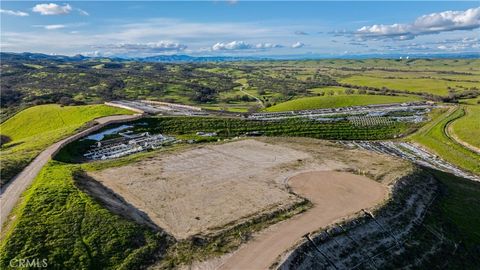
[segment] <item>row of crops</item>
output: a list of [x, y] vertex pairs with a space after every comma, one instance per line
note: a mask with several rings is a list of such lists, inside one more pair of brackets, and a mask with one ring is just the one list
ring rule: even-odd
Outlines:
[[142, 132], [147, 131], [152, 133], [173, 134], [188, 134], [200, 131], [209, 132], [215, 132], [221, 137], [230, 137], [243, 135], [247, 133], [271, 136], [301, 136], [328, 139], [355, 140], [373, 140], [394, 138], [409, 131], [412, 125], [407, 123], [387, 122], [381, 123], [377, 121], [375, 125], [358, 125], [347, 120], [343, 121], [325, 123], [303, 118], [288, 119], [273, 121], [257, 121], [241, 119], [225, 118], [187, 117], [159, 117], [139, 120], [137, 122], [142, 124], [136, 125], [135, 132]]
[[393, 124], [394, 121], [390, 118], [389, 117], [371, 116], [352, 116], [347, 119], [354, 125], [358, 127], [359, 126], [381, 126]]

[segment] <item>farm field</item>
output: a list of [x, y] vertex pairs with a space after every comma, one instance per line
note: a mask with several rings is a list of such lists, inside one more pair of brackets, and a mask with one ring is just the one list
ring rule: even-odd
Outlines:
[[465, 111], [465, 115], [457, 120], [454, 121], [451, 125], [451, 131], [461, 140], [467, 143], [476, 148], [480, 149], [480, 105], [471, 105], [463, 107]]
[[153, 133], [178, 134], [194, 134], [198, 131], [213, 132], [217, 132], [220, 138], [228, 138], [243, 135], [248, 132], [252, 132], [256, 131], [267, 136], [287, 136], [310, 137], [326, 139], [344, 139], [348, 140], [359, 139], [385, 139], [394, 137], [411, 132], [419, 126], [406, 123], [395, 123], [384, 125], [362, 126], [357, 126], [347, 121], [342, 121], [334, 123], [323, 123], [311, 120], [294, 118], [278, 121], [259, 121], [229, 118], [199, 117], [170, 117], [155, 117], [143, 119], [136, 122], [146, 122], [149, 126], [143, 126], [139, 125], [134, 127], [134, 132], [143, 132], [148, 131]]
[[[211, 142], [224, 139], [230, 139], [240, 136], [274, 136], [307, 137], [325, 139], [364, 140], [397, 138], [411, 133], [425, 123], [413, 123], [389, 121], [383, 117], [358, 118], [327, 123], [303, 118], [294, 118], [271, 121], [262, 121], [239, 118], [223, 117], [157, 116], [154, 117], [148, 117], [131, 122], [131, 131], [135, 133], [165, 134], [184, 141], [193, 140], [197, 143]], [[82, 162], [86, 161], [81, 154], [85, 152], [95, 142], [89, 139], [84, 141], [76, 141], [64, 147], [54, 158], [59, 161], [68, 162]], [[196, 134], [198, 132], [217, 133], [211, 137], [203, 137]], [[105, 130], [117, 127], [118, 124], [102, 128]], [[117, 137], [120, 135], [113, 135], [109, 138]]]
[[70, 106], [61, 107], [60, 105], [42, 105], [29, 108], [22, 111], [12, 117], [0, 125], [0, 132], [4, 141], [1, 147], [2, 179], [2, 183], [7, 182], [32, 160], [36, 155], [53, 143], [75, 132], [88, 122], [100, 117], [119, 114], [134, 114], [131, 111], [102, 105]]
[[480, 156], [477, 154], [461, 145], [457, 142], [448, 137], [445, 131], [449, 123], [453, 123], [465, 115], [462, 107], [450, 107], [448, 110], [438, 114], [432, 121], [423, 127], [408, 139], [424, 146], [442, 158], [468, 171], [478, 174], [480, 173]]
[[266, 111], [273, 112], [283, 111], [300, 110], [343, 107], [377, 104], [398, 103], [416, 101], [420, 99], [414, 97], [398, 96], [384, 96], [362, 95], [339, 95], [337, 96], [329, 96], [309, 97], [296, 99], [275, 105], [266, 109]]
[[465, 82], [448, 81], [431, 78], [408, 78], [402, 79], [362, 75], [355, 75], [341, 80], [340, 82], [354, 85], [365, 86], [370, 86], [378, 88], [384, 87], [397, 90], [405, 90], [409, 92], [426, 93], [443, 96], [448, 95], [450, 87], [455, 88], [459, 85], [468, 89], [472, 87], [477, 87], [480, 83], [480, 81], [474, 82]]

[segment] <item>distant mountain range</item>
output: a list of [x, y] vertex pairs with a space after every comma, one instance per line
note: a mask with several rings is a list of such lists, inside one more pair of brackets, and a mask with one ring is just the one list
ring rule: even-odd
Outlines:
[[475, 59], [480, 58], [480, 52], [462, 53], [424, 54], [374, 54], [352, 55], [342, 55], [338, 56], [314, 54], [292, 55], [266, 56], [200, 56], [178, 55], [160, 55], [145, 57], [118, 57], [89, 57], [78, 54], [73, 56], [53, 55], [26, 52], [22, 53], [14, 53], [2, 52], [0, 55], [0, 60], [51, 60], [67, 62], [75, 62], [87, 60], [93, 60], [108, 59], [119, 62], [129, 61], [152, 62], [221, 62], [244, 61], [286, 60], [304, 60], [327, 59], [357, 59], [380, 58], [387, 59], [412, 58], [444, 58], [467, 59]]

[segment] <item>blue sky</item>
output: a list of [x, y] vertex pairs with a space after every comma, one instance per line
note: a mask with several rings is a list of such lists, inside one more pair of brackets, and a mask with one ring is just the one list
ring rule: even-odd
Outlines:
[[357, 1], [351, 2], [255, 2], [251, 1], [153, 2], [126, 1], [118, 2], [75, 1], [67, 2], [1, 1], [1, 51], [25, 52], [23, 51], [71, 55], [80, 53], [87, 55], [147, 56], [161, 54], [216, 55], [292, 55], [315, 54], [329, 56], [363, 54], [469, 52], [479, 52], [480, 9], [478, 1], [462, 2], [457, 1], [401, 2], [386, 1], [366, 2]]

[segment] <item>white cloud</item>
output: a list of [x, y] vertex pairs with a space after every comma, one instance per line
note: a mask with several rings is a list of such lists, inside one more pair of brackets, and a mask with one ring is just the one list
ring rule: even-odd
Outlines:
[[305, 46], [305, 44], [301, 42], [297, 42], [293, 44], [290, 46], [293, 48], [301, 48]]
[[401, 24], [383, 25], [379, 24], [368, 26], [364, 26], [357, 30], [354, 34], [361, 38], [374, 38], [378, 39], [387, 38], [393, 38], [401, 40], [407, 40], [412, 39], [419, 35], [431, 34], [450, 31], [461, 30], [471, 30], [480, 27], [480, 7], [476, 8], [472, 8], [464, 11], [446, 11], [438, 13], [432, 13], [427, 15], [423, 15], [417, 18], [413, 23], [407, 24]]
[[0, 13], [3, 14], [5, 14], [15, 16], [19, 16], [23, 17], [25, 16], [29, 16], [29, 14], [25, 12], [19, 11], [10, 10], [0, 9]]
[[211, 48], [214, 51], [224, 51], [228, 50], [232, 51], [239, 50], [255, 50], [253, 49], [261, 50], [278, 48], [282, 48], [283, 46], [279, 44], [269, 43], [263, 43], [251, 44], [244, 41], [234, 41], [230, 42], [219, 42], [213, 45]]
[[109, 53], [110, 54], [140, 54], [144, 55], [149, 54], [153, 54], [171, 52], [178, 52], [187, 49], [187, 46], [183, 44], [171, 41], [157, 41], [159, 42], [135, 43], [124, 43], [112, 44], [93, 46], [94, 49], [98, 49], [99, 52], [103, 54]]
[[36, 12], [41, 14], [42, 15], [64, 15], [69, 13], [72, 11], [72, 7], [68, 4], [63, 5], [63, 6], [55, 4], [56, 3], [51, 3], [47, 4], [38, 4], [33, 7], [33, 12]]
[[220, 42], [217, 43], [212, 46], [212, 50], [216, 51], [223, 50], [235, 50], [252, 49], [253, 47], [252, 45], [247, 43], [243, 41], [233, 41], [228, 43]]

